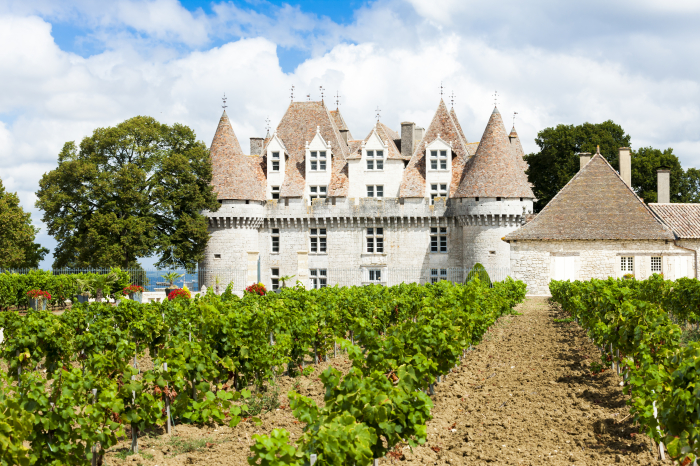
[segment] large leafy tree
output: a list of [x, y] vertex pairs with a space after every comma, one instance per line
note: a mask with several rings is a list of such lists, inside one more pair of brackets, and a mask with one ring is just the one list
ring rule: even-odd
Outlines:
[[79, 147], [73, 142], [67, 142], [58, 156], [58, 167], [41, 178], [37, 205], [44, 213], [43, 220], [58, 243], [54, 256], [54, 267], [73, 266], [86, 267], [135, 266], [139, 258], [158, 255], [158, 266], [178, 266], [193, 267], [202, 257], [208, 238], [206, 218], [201, 213], [202, 209], [217, 210], [219, 205], [211, 185], [211, 165], [207, 148], [187, 126], [176, 124], [169, 126], [145, 116], [137, 116], [112, 127], [96, 129], [90, 137], [84, 138]]
[[650, 203], [657, 202], [657, 169], [661, 167], [670, 169], [670, 202], [697, 202], [698, 195], [697, 186], [693, 187], [692, 172], [698, 172], [692, 168], [688, 172], [684, 171], [678, 158], [673, 154], [673, 150], [669, 148], [663, 151], [649, 147], [645, 147], [632, 152], [631, 165], [632, 170], [631, 177], [632, 187], [645, 202]]
[[578, 153], [583, 152], [595, 153], [598, 145], [602, 155], [611, 163], [614, 168], [618, 169], [618, 147], [630, 147], [630, 136], [626, 134], [623, 129], [613, 121], [609, 120], [599, 124], [585, 123], [577, 126], [560, 124], [553, 128], [547, 128], [539, 132], [535, 141], [540, 148], [540, 152], [526, 155], [525, 160], [529, 163], [528, 179], [534, 186], [533, 191], [538, 200], [534, 206], [537, 211], [541, 210], [579, 170], [580, 163]]
[[15, 268], [36, 268], [41, 260], [49, 251], [33, 241], [39, 229], [32, 225], [30, 213], [25, 212], [20, 205], [18, 195], [5, 190], [2, 180], [0, 180], [0, 252], [0, 269]]

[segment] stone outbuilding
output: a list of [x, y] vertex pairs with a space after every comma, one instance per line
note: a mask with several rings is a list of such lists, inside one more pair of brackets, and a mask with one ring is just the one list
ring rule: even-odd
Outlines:
[[587, 280], [593, 278], [621, 277], [630, 274], [642, 280], [654, 273], [663, 273], [668, 280], [695, 275], [695, 256], [693, 251], [680, 246], [674, 233], [636, 194], [630, 186], [629, 149], [620, 148], [620, 163], [623, 168], [622, 176], [598, 153], [591, 158], [589, 154], [581, 154], [581, 169], [541, 212], [519, 229], [504, 236], [511, 249], [511, 271], [513, 278], [524, 281], [528, 287], [528, 294], [548, 295], [550, 280]]

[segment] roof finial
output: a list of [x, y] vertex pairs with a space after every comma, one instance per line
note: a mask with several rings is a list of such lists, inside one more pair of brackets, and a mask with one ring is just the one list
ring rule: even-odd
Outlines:
[[443, 94], [443, 90], [444, 90], [442, 81], [441, 80], [440, 89], [440, 93], [441, 99], [442, 101]]
[[270, 122], [269, 115], [266, 119], [266, 125], [267, 135], [269, 138], [269, 133], [271, 128], [270, 126]]
[[601, 146], [597, 145], [597, 150], [596, 154], [599, 155], [600, 155], [600, 147]]
[[514, 112], [513, 117], [513, 126], [514, 128], [514, 124], [515, 122], [516, 116], [518, 113], [519, 112]]
[[455, 97], [454, 91], [452, 91], [450, 97], [451, 105], [452, 109], [454, 107], [454, 103]]
[[321, 101], [325, 100], [324, 99], [324, 90], [323, 86], [319, 86], [321, 97]]
[[310, 101], [311, 101], [311, 97], [310, 94], [311, 93], [307, 94], [307, 100]]
[[336, 107], [337, 111], [339, 107], [339, 98], [342, 96], [340, 96], [338, 91], [337, 90], [336, 97]]
[[496, 90], [493, 95], [494, 99], [494, 106], [497, 107], [498, 99], [498, 94]]
[[225, 95], [225, 92], [224, 95], [222, 99], [223, 103], [222, 108], [226, 109], [227, 107], [226, 103], [227, 99]]
[[293, 84], [291, 87], [291, 100], [293, 103], [294, 95], [294, 91], [295, 87]]
[[380, 111], [379, 107], [378, 105], [375, 111], [376, 111], [376, 118], [377, 122], [379, 122], [381, 110]]

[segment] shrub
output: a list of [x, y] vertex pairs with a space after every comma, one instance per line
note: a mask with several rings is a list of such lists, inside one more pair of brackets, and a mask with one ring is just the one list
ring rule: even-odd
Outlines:
[[126, 295], [134, 293], [142, 293], [144, 292], [144, 288], [142, 286], [133, 284], [128, 286], [123, 289], [123, 294]]
[[168, 296], [168, 300], [173, 300], [176, 298], [182, 298], [191, 299], [191, 295], [188, 289], [176, 289], [172, 291], [171, 291], [169, 295]]
[[491, 287], [491, 281], [487, 271], [483, 265], [477, 262], [473, 267], [468, 274], [466, 282], [471, 282], [474, 278], [478, 278], [481, 283]]

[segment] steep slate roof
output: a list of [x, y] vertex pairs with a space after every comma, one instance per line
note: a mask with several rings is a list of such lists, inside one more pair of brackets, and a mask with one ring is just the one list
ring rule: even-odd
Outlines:
[[306, 143], [311, 142], [316, 135], [317, 127], [320, 127], [320, 133], [324, 140], [330, 142], [333, 156], [331, 186], [334, 191], [328, 194], [332, 196], [347, 196], [347, 176], [343, 176], [342, 172], [348, 153], [348, 147], [342, 139], [334, 118], [328, 110], [323, 101], [317, 102], [309, 101], [305, 102], [292, 102], [288, 108], [277, 128], [277, 135], [283, 142], [290, 158], [286, 161], [285, 180], [280, 190], [280, 197], [303, 197], [305, 182], [305, 157]]
[[339, 131], [345, 130], [348, 131], [348, 138], [347, 136], [348, 141], [352, 139], [352, 136], [338, 108], [335, 110], [329, 111]]
[[680, 203], [650, 203], [649, 207], [667, 226], [671, 228], [677, 237], [681, 239], [700, 239], [700, 204]]
[[423, 138], [418, 144], [405, 171], [400, 188], [400, 197], [414, 198], [419, 197], [425, 197], [425, 183], [426, 167], [425, 156], [426, 146], [435, 140], [439, 136], [448, 143], [452, 142], [452, 177], [449, 196], [453, 197], [462, 177], [464, 168], [469, 156], [469, 153], [463, 141], [460, 131], [442, 99], [441, 99], [436, 112]]
[[525, 225], [505, 237], [505, 241], [523, 240], [674, 240], [674, 235], [651, 211], [600, 154], [596, 154], [586, 166], [579, 171], [545, 207], [540, 213]]
[[479, 142], [472, 142], [466, 144], [466, 148], [469, 155], [471, 156], [475, 155], [479, 145]]
[[458, 120], [456, 113], [453, 107], [450, 110], [450, 115], [452, 118], [457, 128], [462, 139], [463, 144], [467, 144], [467, 139]]
[[[388, 145], [387, 159], [402, 160], [410, 160], [410, 157], [402, 155], [396, 144], [395, 140], [400, 140], [400, 135], [381, 122], [377, 122], [376, 126], [373, 128], [362, 142], [367, 142], [375, 130], [376, 129], [378, 135], [381, 140]], [[349, 160], [361, 158], [362, 147], [361, 143], [356, 145], [352, 140], [349, 145], [353, 149], [348, 157]]]
[[535, 198], [522, 167], [522, 163], [518, 161], [512, 147], [498, 109], [494, 108], [475, 154], [469, 161], [459, 187], [453, 197], [506, 197], [515, 198], [519, 197], [530, 198]]
[[522, 163], [523, 170], [526, 170], [530, 167], [524, 159], [524, 151], [521, 142], [517, 133], [514, 126], [513, 126], [511, 131], [509, 135], [509, 139], [518, 161]]
[[217, 199], [224, 200], [236, 199], [241, 200], [265, 200], [265, 180], [259, 176], [258, 170], [253, 166], [257, 160], [251, 162], [249, 157], [244, 155], [225, 111], [224, 110], [210, 148], [210, 156], [212, 164], [212, 184], [217, 194]]

